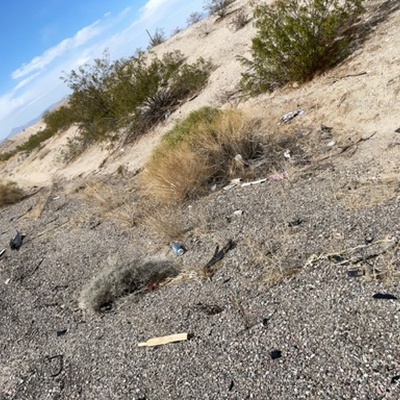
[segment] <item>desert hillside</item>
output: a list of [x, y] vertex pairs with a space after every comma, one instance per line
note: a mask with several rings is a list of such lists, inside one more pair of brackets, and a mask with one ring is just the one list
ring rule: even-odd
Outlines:
[[[16, 182], [23, 191], [21, 202], [0, 208], [0, 400], [59, 399], [400, 399], [400, 323], [399, 319], [400, 277], [399, 127], [400, 59], [400, 3], [396, 0], [368, 0], [360, 25], [362, 29], [350, 56], [335, 67], [303, 84], [291, 83], [263, 96], [244, 97], [237, 87], [244, 69], [237, 56], [248, 56], [256, 30], [252, 21], [237, 31], [231, 23], [240, 10], [251, 15], [250, 1], [236, 0], [224, 18], [207, 17], [154, 48], [158, 55], [179, 49], [190, 62], [202, 57], [211, 60], [214, 66], [206, 87], [139, 140], [129, 143], [122, 141], [92, 146], [71, 163], [62, 161], [61, 151], [78, 132], [75, 126], [53, 137], [29, 154], [18, 153], [0, 164], [2, 181]], [[149, 159], [165, 134], [188, 115], [206, 105], [225, 110], [227, 115], [248, 117], [241, 126], [257, 129], [257, 136], [264, 138], [262, 156], [249, 161], [237, 154], [230, 164], [232, 174], [243, 172], [242, 180], [207, 185], [201, 196], [163, 204], [143, 191]], [[1, 152], [13, 149], [43, 128], [43, 121], [1, 145]], [[138, 346], [150, 339], [182, 333], [181, 341], [157, 346]], [[290, 121], [283, 117], [297, 111]]]

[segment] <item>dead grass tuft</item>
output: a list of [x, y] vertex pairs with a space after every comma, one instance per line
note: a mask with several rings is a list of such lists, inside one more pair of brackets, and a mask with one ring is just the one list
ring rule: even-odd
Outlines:
[[24, 194], [23, 190], [18, 187], [15, 183], [10, 182], [4, 183], [5, 182], [0, 182], [0, 208], [9, 205], [14, 204], [22, 200], [24, 196]]
[[146, 207], [143, 211], [141, 220], [143, 225], [148, 226], [153, 232], [154, 236], [164, 243], [169, 243], [181, 239], [187, 231], [183, 226], [183, 221], [181, 220], [179, 207], [175, 209], [171, 210], [164, 207]]
[[103, 181], [104, 180], [96, 180], [87, 184], [84, 191], [84, 196], [91, 206], [91, 211], [97, 212], [102, 218], [118, 222], [122, 226], [128, 228], [134, 227], [138, 222], [139, 217], [136, 205], [135, 191], [134, 188], [129, 185], [122, 186]]
[[[147, 165], [143, 177], [142, 184], [145, 194], [158, 201], [165, 204], [172, 204], [201, 196], [209, 192], [211, 187], [225, 184], [231, 179], [240, 177], [244, 179], [252, 179], [256, 177], [258, 166], [262, 165], [263, 172], [275, 164], [274, 153], [279, 152], [279, 157], [284, 160], [282, 148], [275, 137], [269, 137], [275, 144], [266, 145], [261, 122], [258, 118], [252, 118], [237, 110], [231, 109], [222, 111], [213, 109], [200, 109], [179, 124], [165, 136], [164, 140], [154, 152]], [[259, 163], [261, 157], [266, 154], [270, 161]]]
[[141, 294], [154, 289], [167, 280], [177, 276], [180, 270], [168, 261], [156, 260], [151, 261], [135, 260], [123, 265], [113, 264], [106, 268], [87, 285], [83, 289], [80, 295], [79, 302], [79, 307], [84, 310], [98, 312], [105, 311], [111, 309], [117, 299], [130, 294]]

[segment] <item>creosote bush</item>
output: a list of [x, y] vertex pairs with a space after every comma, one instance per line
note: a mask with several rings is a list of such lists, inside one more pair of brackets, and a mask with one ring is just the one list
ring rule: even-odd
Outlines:
[[75, 148], [78, 143], [81, 150], [95, 142], [113, 139], [120, 128], [124, 128], [130, 140], [136, 139], [162, 120], [188, 98], [202, 89], [206, 83], [212, 67], [210, 62], [200, 58], [194, 64], [187, 64], [182, 53], [177, 51], [165, 54], [160, 58], [154, 55], [140, 51], [133, 57], [110, 62], [107, 54], [101, 59], [96, 59], [92, 65], [84, 65], [63, 78], [72, 91], [69, 104], [80, 132], [80, 138], [71, 143]]
[[247, 116], [236, 110], [222, 110], [206, 107], [193, 112], [166, 135], [159, 147], [155, 149], [145, 169], [143, 181], [144, 192], [161, 203], [169, 204], [180, 202], [206, 194], [214, 184], [223, 184], [233, 178], [242, 177], [252, 173], [251, 169], [247, 170], [237, 157], [238, 153], [245, 160], [254, 160], [261, 156], [263, 152], [262, 142], [260, 136], [260, 122]]
[[8, 182], [9, 183], [0, 182], [0, 208], [9, 205], [14, 204], [22, 200], [24, 194], [23, 192], [16, 184]]
[[257, 36], [252, 40], [251, 55], [251, 60], [242, 58], [242, 63], [248, 67], [248, 71], [243, 74], [241, 85], [244, 90], [253, 93], [258, 93], [272, 90], [290, 81], [304, 82], [311, 79], [315, 74], [330, 68], [345, 58], [349, 53], [351, 38], [351, 29], [362, 11], [362, 0], [278, 0], [271, 5], [265, 4], [257, 5], [254, 10], [255, 25], [257, 29]]

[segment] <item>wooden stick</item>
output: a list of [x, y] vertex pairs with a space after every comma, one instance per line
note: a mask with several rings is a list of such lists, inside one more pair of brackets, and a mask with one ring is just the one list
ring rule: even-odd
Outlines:
[[166, 336], [153, 338], [148, 340], [145, 342], [138, 343], [138, 347], [145, 347], [145, 346], [149, 347], [161, 345], [175, 342], [188, 340], [188, 333], [179, 333], [181, 334], [177, 334]]

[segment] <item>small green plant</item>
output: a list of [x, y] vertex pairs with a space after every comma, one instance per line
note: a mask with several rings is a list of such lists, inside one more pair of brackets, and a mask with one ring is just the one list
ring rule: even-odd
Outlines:
[[72, 108], [67, 105], [63, 105], [52, 111], [44, 113], [43, 119], [46, 124], [46, 128], [50, 129], [54, 133], [65, 131], [67, 129], [75, 122], [76, 118], [72, 109]]
[[24, 195], [23, 191], [14, 183], [8, 182], [9, 183], [0, 182], [0, 208], [9, 205], [14, 204], [22, 200], [22, 199]]
[[255, 24], [257, 31], [257, 35], [252, 41], [251, 53], [252, 60], [241, 58], [244, 65], [250, 68], [243, 75], [241, 83], [244, 90], [253, 93], [258, 93], [272, 90], [290, 81], [304, 82], [312, 78], [316, 73], [321, 72], [333, 66], [346, 57], [349, 53], [351, 38], [351, 28], [363, 9], [361, 0], [278, 0], [271, 5], [265, 4], [256, 5], [254, 12]]
[[16, 152], [25, 152], [29, 153], [38, 148], [42, 145], [42, 143], [53, 136], [56, 132], [48, 128], [39, 131], [35, 134], [31, 135], [27, 141], [21, 145], [17, 146], [16, 150], [18, 151]]
[[220, 18], [224, 18], [227, 14], [229, 5], [230, 5], [236, 0], [207, 0], [204, 6], [204, 9], [211, 15], [216, 15]]
[[9, 160], [10, 158], [14, 156], [17, 152], [16, 150], [11, 150], [13, 151], [9, 151], [0, 153], [0, 162]]

